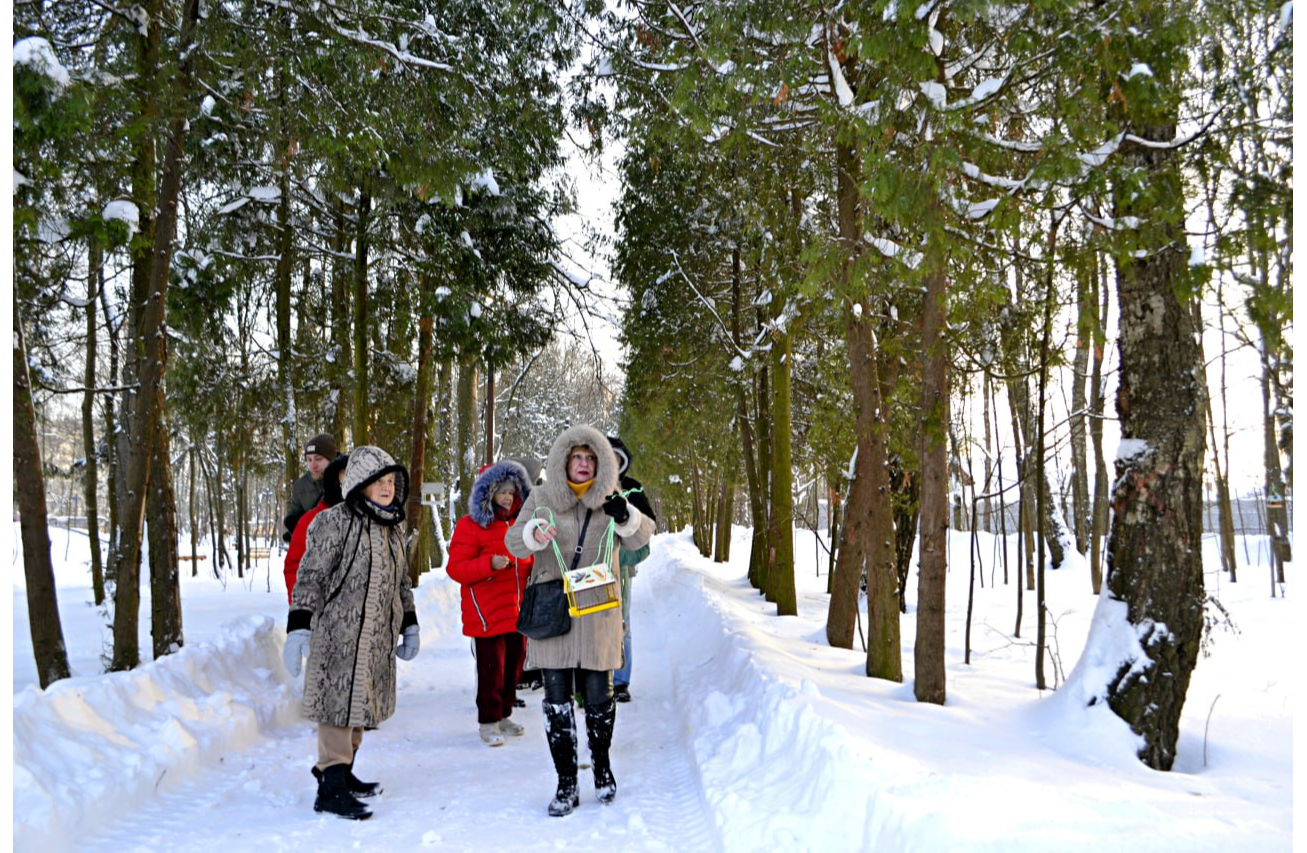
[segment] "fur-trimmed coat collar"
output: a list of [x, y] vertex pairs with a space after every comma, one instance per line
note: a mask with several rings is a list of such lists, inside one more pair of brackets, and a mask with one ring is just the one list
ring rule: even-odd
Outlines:
[[537, 488], [544, 490], [542, 503], [552, 507], [557, 511], [571, 506], [578, 500], [567, 484], [567, 459], [572, 448], [583, 445], [589, 447], [597, 457], [597, 468], [593, 484], [580, 500], [585, 507], [599, 512], [606, 499], [617, 490], [619, 483], [619, 467], [617, 459], [605, 435], [593, 427], [586, 425], [577, 425], [568, 428], [556, 439], [549, 453], [545, 466], [546, 482]]
[[526, 469], [518, 462], [506, 459], [484, 469], [475, 480], [469, 499], [468, 515], [482, 528], [487, 528], [495, 517], [493, 501], [494, 495], [501, 490], [504, 484], [511, 483], [515, 488], [519, 499], [524, 502], [531, 490]]

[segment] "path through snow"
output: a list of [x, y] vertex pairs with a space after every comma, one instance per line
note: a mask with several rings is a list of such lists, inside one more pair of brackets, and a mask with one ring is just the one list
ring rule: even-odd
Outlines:
[[[533, 849], [588, 847], [652, 850], [716, 850], [721, 848], [699, 781], [681, 715], [674, 704], [671, 665], [660, 629], [636, 585], [634, 624], [645, 628], [636, 635], [635, 701], [619, 706], [613, 760], [620, 791], [615, 804], [605, 807], [595, 801], [589, 772], [581, 772], [581, 807], [570, 817], [552, 820], [544, 812], [555, 782], [543, 732], [540, 690], [522, 694], [528, 705], [513, 716], [527, 727], [526, 735], [492, 750], [477, 738], [474, 697], [475, 671], [468, 640], [458, 632], [456, 586], [435, 576], [417, 590], [424, 645], [414, 662], [401, 663], [397, 714], [365, 738], [357, 766], [359, 777], [384, 783], [385, 794], [370, 801], [375, 816], [358, 823], [312, 812], [315, 784], [309, 772], [317, 744], [311, 723], [277, 729], [250, 749], [229, 755], [181, 784], [163, 786], [160, 796], [99, 832], [83, 838], [79, 849], [110, 851], [155, 850], [228, 851], [234, 849], [286, 850], [360, 848]], [[578, 728], [584, 741], [583, 717], [578, 715]]]

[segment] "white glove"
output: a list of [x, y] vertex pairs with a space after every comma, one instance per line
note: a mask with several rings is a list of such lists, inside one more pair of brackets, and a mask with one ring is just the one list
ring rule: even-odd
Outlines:
[[403, 630], [401, 637], [401, 642], [396, 652], [397, 656], [400, 660], [409, 661], [413, 660], [417, 655], [420, 649], [419, 626], [415, 625], [411, 625]]
[[287, 636], [283, 651], [283, 661], [287, 671], [293, 677], [298, 677], [302, 670], [302, 661], [307, 655], [309, 650], [311, 631], [306, 629], [298, 629], [289, 632]]

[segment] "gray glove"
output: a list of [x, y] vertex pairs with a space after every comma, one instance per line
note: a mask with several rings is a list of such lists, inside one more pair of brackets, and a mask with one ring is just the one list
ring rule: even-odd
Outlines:
[[288, 632], [283, 651], [283, 662], [289, 674], [293, 677], [298, 677], [302, 670], [302, 661], [307, 655], [309, 651], [311, 631], [306, 629], [299, 629]]
[[415, 625], [411, 625], [403, 630], [401, 637], [401, 642], [396, 652], [397, 656], [400, 660], [409, 661], [413, 660], [417, 655], [420, 649], [419, 626]]

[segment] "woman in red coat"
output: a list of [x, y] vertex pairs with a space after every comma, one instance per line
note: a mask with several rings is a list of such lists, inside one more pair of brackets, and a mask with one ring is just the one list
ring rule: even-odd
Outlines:
[[525, 657], [525, 638], [516, 631], [519, 608], [533, 560], [513, 557], [504, 545], [505, 533], [513, 523], [530, 489], [526, 469], [516, 461], [506, 460], [482, 469], [475, 481], [469, 501], [469, 514], [458, 520], [449, 548], [448, 576], [461, 584], [463, 634], [473, 638], [477, 665], [477, 705], [480, 738], [489, 746], [503, 746], [506, 736], [522, 736], [524, 728], [510, 718], [516, 697], [516, 688]]

